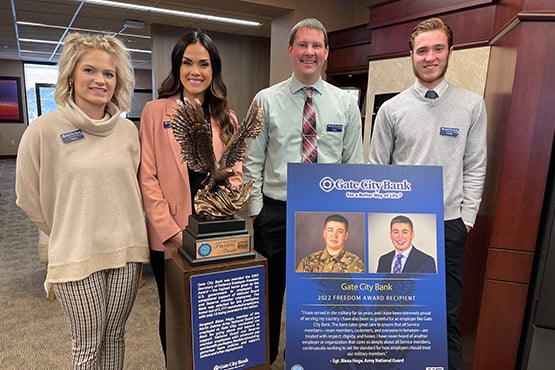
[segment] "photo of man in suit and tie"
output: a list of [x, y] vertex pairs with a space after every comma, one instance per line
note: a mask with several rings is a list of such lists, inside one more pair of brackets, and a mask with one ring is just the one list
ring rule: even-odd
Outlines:
[[413, 241], [415, 234], [412, 220], [408, 217], [403, 215], [398, 215], [393, 218], [390, 223], [390, 238], [394, 249], [386, 254], [383, 255], [379, 258], [377, 270], [378, 273], [437, 273], [436, 264], [434, 258], [413, 245]]

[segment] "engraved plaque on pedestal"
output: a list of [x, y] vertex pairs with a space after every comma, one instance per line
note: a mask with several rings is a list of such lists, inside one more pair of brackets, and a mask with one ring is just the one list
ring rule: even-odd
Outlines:
[[255, 257], [251, 247], [251, 238], [246, 228], [246, 223], [244, 219], [237, 215], [230, 219], [209, 221], [203, 220], [198, 215], [190, 215], [188, 225], [183, 232], [183, 245], [179, 250], [192, 265], [214, 262], [220, 262], [231, 259], [246, 258]]

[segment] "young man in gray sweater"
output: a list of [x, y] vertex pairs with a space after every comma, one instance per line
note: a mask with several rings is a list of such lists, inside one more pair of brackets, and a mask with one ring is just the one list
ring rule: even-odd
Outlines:
[[462, 342], [458, 322], [458, 311], [463, 292], [462, 269], [463, 254], [467, 236], [474, 224], [481, 200], [486, 170], [486, 134], [487, 120], [484, 100], [479, 94], [450, 85], [444, 78], [453, 49], [453, 36], [450, 27], [437, 17], [420, 22], [412, 31], [409, 42], [411, 59], [416, 81], [414, 85], [384, 103], [379, 109], [374, 126], [370, 146], [369, 162], [373, 164], [426, 165], [440, 165], [443, 169], [446, 289], [448, 349], [448, 362], [450, 370], [462, 369]]

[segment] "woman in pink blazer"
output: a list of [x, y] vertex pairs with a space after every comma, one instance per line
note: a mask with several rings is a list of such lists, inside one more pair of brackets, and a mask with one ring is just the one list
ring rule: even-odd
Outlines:
[[[164, 356], [166, 356], [164, 260], [164, 251], [166, 247], [180, 247], [182, 243], [182, 231], [186, 227], [189, 215], [194, 212], [193, 198], [206, 174], [197, 173], [187, 168], [180, 156], [180, 146], [174, 138], [170, 121], [177, 101], [187, 98], [193, 102], [197, 99], [202, 103], [206, 118], [210, 119], [213, 137], [213, 145], [216, 157], [220, 158], [224, 148], [237, 126], [237, 118], [234, 112], [228, 107], [226, 86], [222, 79], [220, 55], [212, 39], [204, 32], [197, 30], [184, 35], [174, 46], [171, 57], [172, 66], [170, 74], [166, 77], [158, 91], [159, 99], [147, 103], [141, 115], [140, 133], [141, 147], [140, 182], [147, 221], [147, 227], [150, 249], [150, 261], [155, 276], [160, 302], [160, 315], [159, 330]], [[234, 168], [236, 175], [230, 179], [233, 187], [242, 184], [242, 163], [238, 162]]]

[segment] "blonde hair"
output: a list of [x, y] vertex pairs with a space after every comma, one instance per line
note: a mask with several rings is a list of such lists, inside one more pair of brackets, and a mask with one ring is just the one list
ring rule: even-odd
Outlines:
[[412, 52], [414, 45], [414, 41], [417, 36], [423, 32], [435, 30], [439, 30], [445, 33], [447, 37], [448, 45], [449, 50], [453, 45], [453, 33], [449, 25], [439, 18], [431, 18], [421, 22], [413, 28], [409, 38], [409, 48]]
[[63, 50], [58, 64], [59, 72], [56, 87], [55, 100], [58, 105], [64, 105], [68, 103], [72, 89], [69, 82], [72, 75], [77, 64], [84, 53], [91, 50], [101, 50], [106, 52], [111, 55], [116, 65], [116, 84], [112, 100], [113, 103], [123, 111], [128, 111], [131, 106], [131, 98], [135, 84], [133, 68], [130, 56], [123, 42], [110, 35], [94, 34], [90, 35], [79, 33], [71, 33], [64, 39]]

